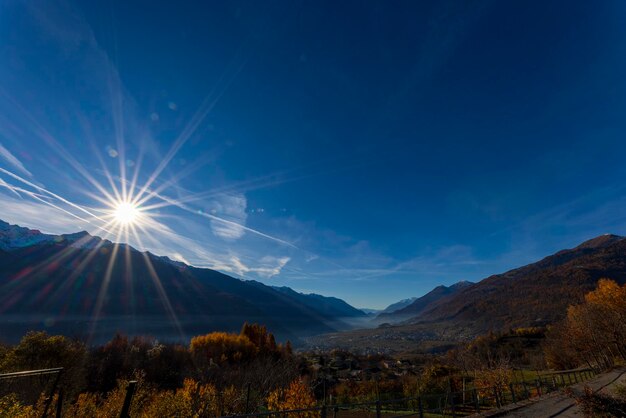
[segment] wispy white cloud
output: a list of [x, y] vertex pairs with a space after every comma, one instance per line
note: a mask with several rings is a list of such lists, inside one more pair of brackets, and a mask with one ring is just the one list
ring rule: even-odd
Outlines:
[[246, 209], [247, 205], [247, 200], [244, 194], [236, 194], [232, 195], [226, 195], [220, 196], [211, 202], [209, 212], [217, 217], [231, 221], [227, 223], [217, 219], [211, 219], [210, 222], [213, 233], [218, 237], [229, 240], [235, 240], [240, 238], [246, 233], [244, 228], [247, 217]]
[[43, 232], [55, 234], [71, 233], [87, 229], [92, 229], [93, 227], [68, 214], [40, 202], [17, 198], [0, 193], [0, 206], [2, 209], [1, 219], [5, 221], [14, 224], [42, 230]]
[[229, 271], [245, 278], [250, 273], [254, 273], [263, 278], [270, 278], [280, 274], [285, 265], [290, 261], [290, 257], [283, 257], [265, 256], [255, 265], [246, 264], [238, 256], [231, 256], [227, 264], [220, 265], [221, 270]]
[[18, 170], [22, 173], [32, 177], [31, 172], [27, 170], [22, 162], [0, 143], [0, 157], [1, 157], [14, 168]]

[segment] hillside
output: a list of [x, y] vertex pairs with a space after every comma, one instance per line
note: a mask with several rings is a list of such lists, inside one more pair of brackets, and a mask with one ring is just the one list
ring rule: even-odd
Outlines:
[[13, 340], [32, 328], [83, 336], [91, 331], [97, 314], [95, 328], [96, 338], [108, 339], [116, 331], [154, 335], [163, 339], [179, 339], [214, 330], [238, 331], [245, 321], [266, 324], [281, 340], [348, 328], [348, 323], [337, 321], [348, 312], [353, 316], [365, 315], [334, 297], [330, 303], [323, 297], [314, 297], [317, 302], [303, 303], [307, 296], [285, 290], [278, 291], [259, 282], [239, 280], [213, 270], [196, 268], [123, 245], [117, 245], [85, 233], [53, 236], [2, 223], [0, 227], [0, 317], [0, 334], [6, 340]]
[[478, 324], [484, 329], [544, 325], [562, 318], [565, 314], [568, 305], [582, 301], [584, 294], [593, 289], [598, 279], [604, 277], [611, 278], [621, 283], [626, 282], [626, 239], [613, 235], [604, 235], [587, 241], [572, 249], [560, 251], [535, 263], [500, 274], [491, 276], [457, 294], [418, 316], [414, 317], [412, 321], [472, 321]]
[[542, 326], [564, 318], [568, 305], [579, 303], [587, 292], [593, 289], [600, 278], [607, 277], [621, 283], [626, 283], [626, 238], [613, 235], [603, 235], [587, 241], [572, 249], [562, 250], [535, 263], [486, 278], [462, 289], [455, 294], [442, 297], [425, 309], [416, 304], [417, 314], [397, 325], [376, 329], [348, 331], [309, 339], [311, 346], [326, 348], [335, 347], [355, 347], [364, 352], [402, 352], [431, 351], [459, 340], [467, 340], [491, 330], [505, 330], [518, 327]]

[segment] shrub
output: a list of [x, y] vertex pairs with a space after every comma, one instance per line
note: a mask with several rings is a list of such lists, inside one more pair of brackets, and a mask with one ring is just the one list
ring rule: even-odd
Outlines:
[[626, 402], [624, 399], [620, 399], [601, 393], [597, 393], [587, 386], [586, 385], [582, 396], [575, 398], [580, 407], [585, 417], [603, 418], [624, 417], [626, 416]]

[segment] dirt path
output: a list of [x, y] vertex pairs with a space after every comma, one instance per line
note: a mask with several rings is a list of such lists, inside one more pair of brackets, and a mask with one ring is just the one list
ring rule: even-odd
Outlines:
[[[555, 417], [564, 418], [576, 417], [580, 418], [584, 416], [579, 409], [574, 400], [561, 391], [547, 395], [523, 408], [517, 409], [499, 416], [514, 417], [549, 418]], [[609, 389], [614, 385], [618, 383], [626, 383], [626, 368], [622, 367], [602, 375], [583, 383], [573, 385], [572, 388], [575, 393], [581, 394], [585, 385], [590, 387], [595, 391], [604, 391]]]

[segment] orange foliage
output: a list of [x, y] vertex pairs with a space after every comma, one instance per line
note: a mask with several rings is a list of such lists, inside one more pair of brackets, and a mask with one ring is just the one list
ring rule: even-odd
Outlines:
[[240, 335], [222, 332], [215, 332], [200, 336], [194, 337], [191, 341], [190, 350], [196, 361], [203, 365], [212, 365], [235, 364], [244, 363], [252, 360], [260, 356], [267, 356], [280, 357], [286, 354], [291, 354], [291, 344], [289, 343], [284, 348], [276, 343], [274, 335], [267, 331], [267, 327], [256, 324], [252, 324], [244, 323]]
[[[232, 386], [220, 392], [211, 384], [201, 384], [192, 379], [185, 379], [183, 387], [173, 391], [157, 391], [139, 381], [131, 406], [131, 417], [211, 417], [234, 414], [243, 412], [242, 394]], [[77, 417], [118, 418], [126, 392], [127, 381], [120, 381], [117, 387], [105, 396], [88, 393], [80, 394], [76, 402], [67, 406], [64, 412], [64, 416]], [[31, 415], [19, 415], [26, 418]]]
[[[310, 388], [305, 383], [300, 380], [294, 380], [286, 390], [278, 389], [270, 393], [267, 399], [268, 409], [272, 411], [290, 410], [310, 408], [315, 407], [316, 401], [314, 396]], [[310, 411], [308, 412], [302, 412], [289, 415], [295, 418], [313, 418], [319, 415], [316, 411]]]
[[491, 396], [493, 393], [493, 389], [497, 390], [499, 394], [509, 390], [509, 385], [513, 380], [513, 371], [507, 364], [503, 364], [498, 367], [487, 369], [483, 369], [476, 372], [474, 383], [480, 394], [484, 396]]
[[249, 338], [243, 335], [239, 335], [222, 332], [214, 332], [212, 333], [195, 337], [191, 340], [190, 349], [193, 356], [202, 363], [206, 362], [209, 364], [232, 364], [250, 360], [257, 354], [258, 348], [251, 342]]
[[277, 345], [275, 339], [273, 335], [267, 331], [266, 327], [256, 324], [249, 324], [246, 322], [243, 326], [240, 335], [246, 337], [258, 348], [259, 352], [263, 353], [270, 352], [275, 352], [277, 349]]
[[175, 391], [163, 391], [156, 394], [152, 399], [145, 411], [145, 416], [160, 416], [201, 417], [216, 416], [221, 415], [220, 406], [218, 400], [218, 393], [215, 387], [209, 384], [202, 385], [191, 379], [185, 379], [183, 386]]
[[553, 327], [545, 347], [546, 356], [552, 367], [559, 368], [564, 366], [563, 353], [569, 353], [567, 357], [575, 359], [579, 364], [596, 365], [603, 367], [611, 367], [614, 357], [620, 357], [626, 361], [626, 285], [620, 286], [614, 281], [607, 279], [600, 279], [596, 289], [585, 296], [584, 303], [568, 307], [567, 316], [562, 325]]

